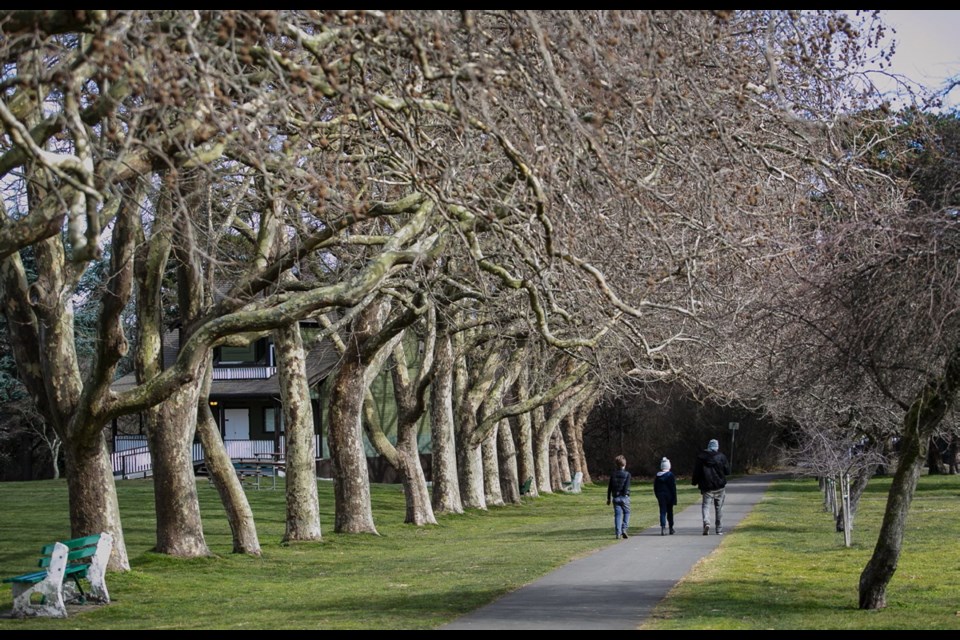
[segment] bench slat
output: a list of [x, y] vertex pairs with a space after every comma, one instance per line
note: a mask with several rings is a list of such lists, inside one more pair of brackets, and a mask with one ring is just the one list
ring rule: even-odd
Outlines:
[[[68, 562], [93, 556], [96, 552], [96, 546], [95, 546], [68, 552]], [[46, 567], [50, 565], [50, 556], [47, 556], [40, 559], [39, 566]]]
[[[73, 550], [89, 546], [96, 546], [100, 538], [100, 534], [92, 535], [74, 539], [59, 541], [68, 547], [68, 549]], [[41, 552], [42, 555], [48, 555], [53, 552], [55, 542], [42, 547]]]
[[5, 578], [1, 581], [4, 583], [20, 582], [33, 583], [38, 582], [46, 577], [47, 573], [46, 571], [42, 571], [38, 572], [33, 572], [13, 577]]
[[[67, 558], [68, 562], [91, 557], [95, 555], [97, 550], [97, 544], [101, 537], [100, 533], [79, 538], [60, 541], [70, 549]], [[22, 574], [17, 576], [3, 578], [0, 582], [5, 583], [34, 583], [39, 582], [47, 576], [47, 570]], [[65, 568], [65, 577], [75, 575], [81, 578], [85, 576], [90, 564], [74, 562]], [[41, 552], [42, 556], [38, 561], [38, 566], [45, 569], [51, 565], [51, 558], [56, 542], [43, 546]]]

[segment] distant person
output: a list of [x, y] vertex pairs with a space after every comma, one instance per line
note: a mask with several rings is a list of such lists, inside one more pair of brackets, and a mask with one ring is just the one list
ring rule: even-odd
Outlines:
[[702, 509], [703, 535], [708, 535], [710, 528], [710, 504], [713, 503], [715, 514], [716, 535], [722, 535], [722, 509], [725, 497], [726, 476], [731, 473], [730, 465], [725, 455], [719, 452], [719, 442], [715, 439], [711, 439], [708, 444], [707, 449], [698, 454], [695, 463], [691, 484], [699, 488], [702, 498]]
[[622, 455], [618, 455], [614, 460], [615, 469], [611, 474], [608, 486], [607, 505], [614, 504], [614, 519], [616, 538], [628, 539], [627, 531], [630, 514], [630, 492], [631, 474], [626, 471], [626, 458]]
[[661, 535], [665, 535], [668, 524], [670, 536], [674, 534], [674, 515], [673, 508], [677, 503], [676, 479], [671, 469], [671, 463], [668, 458], [663, 457], [660, 464], [660, 470], [656, 475], [653, 485], [653, 490], [659, 505], [659, 517], [661, 529]]

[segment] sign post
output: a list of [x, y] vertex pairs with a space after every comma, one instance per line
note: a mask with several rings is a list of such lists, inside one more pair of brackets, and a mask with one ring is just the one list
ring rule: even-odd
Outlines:
[[735, 436], [736, 432], [739, 428], [739, 422], [729, 422], [729, 429], [731, 433], [730, 464], [732, 472], [733, 466], [733, 457]]

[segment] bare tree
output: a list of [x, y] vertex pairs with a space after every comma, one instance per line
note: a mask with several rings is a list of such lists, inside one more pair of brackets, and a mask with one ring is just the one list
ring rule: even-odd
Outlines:
[[[756, 374], [754, 392], [771, 407], [812, 426], [819, 439], [836, 433], [834, 425], [848, 425], [838, 438], [841, 451], [856, 444], [857, 425], [865, 421], [897, 436], [897, 464], [875, 550], [860, 579], [860, 608], [871, 609], [885, 607], [885, 592], [899, 559], [906, 519], [931, 437], [941, 426], [956, 397], [958, 378], [956, 271], [957, 241], [949, 194], [945, 199], [925, 198], [921, 179], [929, 154], [939, 154], [936, 137], [925, 118], [907, 116], [906, 122], [883, 110], [863, 112], [835, 132], [834, 143], [845, 150], [851, 162], [848, 172], [810, 198], [810, 206], [779, 234], [779, 252], [755, 263], [763, 268], [745, 270], [776, 284], [760, 294], [756, 290], [739, 303], [736, 325], [752, 337], [727, 342], [738, 345], [740, 359], [756, 366], [741, 376], [741, 382]], [[937, 190], [937, 197], [949, 193], [950, 181]]]
[[[522, 406], [496, 408], [478, 420], [478, 411], [509, 355], [499, 340], [480, 342], [446, 362], [437, 356], [437, 429], [446, 429], [448, 367], [463, 367], [462, 357], [485, 363], [458, 374], [457, 427], [463, 436], [460, 488], [466, 507], [484, 506], [476, 453], [501, 420], [549, 407], [531, 431], [540, 455], [559, 424], [593, 395], [596, 384], [613, 391], [621, 379], [672, 380], [727, 367], [705, 344], [720, 334], [730, 291], [722, 281], [734, 262], [741, 266], [780, 229], [766, 221], [767, 212], [794, 212], [809, 205], [811, 185], [859, 188], [825, 135], [837, 114], [857, 100], [848, 81], [874, 31], [859, 31], [837, 12], [748, 11], [174, 11], [0, 12], [4, 60], [11, 72], [2, 85], [0, 177], [23, 171], [23, 205], [0, 225], [0, 256], [5, 257], [4, 298], [24, 328], [18, 362], [31, 393], [63, 436], [72, 491], [93, 485], [100, 496], [74, 513], [74, 529], [119, 529], [105, 456], [93, 443], [105, 421], [194, 391], [213, 345], [238, 333], [271, 331], [314, 313], [334, 310], [350, 315], [422, 263], [446, 269], [444, 286], [423, 286], [454, 336], [465, 336], [464, 313], [555, 350], [562, 362], [534, 383]], [[71, 317], [63, 305], [84, 262], [97, 255], [109, 231], [119, 303], [129, 294], [128, 235], [138, 201], [120, 186], [150, 183], [157, 171], [203, 171], [218, 216], [249, 219], [249, 234], [268, 233], [259, 216], [274, 207], [290, 240], [287, 250], [250, 269], [250, 253], [209, 252], [222, 273], [237, 276], [223, 298], [191, 319], [178, 361], [125, 394], [111, 394], [108, 384], [125, 347], [115, 306], [104, 306], [104, 341], [90, 385], [82, 385], [68, 345]], [[341, 384], [334, 411], [358, 440], [360, 399]], [[15, 252], [32, 243], [38, 250], [41, 277], [28, 288]], [[337, 482], [362, 484], [362, 465], [342, 463]], [[362, 363], [354, 358], [340, 373], [360, 385]], [[181, 235], [188, 238], [195, 212], [182, 206]], [[470, 302], [448, 310], [451, 288]], [[550, 477], [541, 469], [537, 488], [550, 491]], [[373, 529], [365, 511], [355, 528]]]

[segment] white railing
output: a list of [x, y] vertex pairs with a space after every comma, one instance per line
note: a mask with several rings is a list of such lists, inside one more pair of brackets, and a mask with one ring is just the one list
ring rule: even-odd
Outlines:
[[212, 372], [212, 380], [253, 380], [268, 379], [276, 374], [277, 367], [257, 366], [249, 366], [245, 367], [215, 367]]
[[148, 446], [146, 436], [138, 435], [118, 435], [113, 438], [114, 451], [125, 451], [131, 449], [139, 448]]
[[[118, 437], [115, 441], [116, 450], [111, 455], [114, 474], [122, 479], [147, 476], [152, 475], [152, 462], [150, 453], [145, 444], [145, 437]], [[281, 436], [277, 442], [273, 440], [225, 440], [224, 444], [228, 454], [232, 459], [251, 459], [257, 457], [257, 454], [278, 453], [281, 457], [285, 457], [285, 438]], [[206, 459], [201, 443], [193, 443], [192, 448], [192, 461], [196, 467]], [[314, 434], [315, 457], [320, 457], [321, 446], [320, 435]]]

